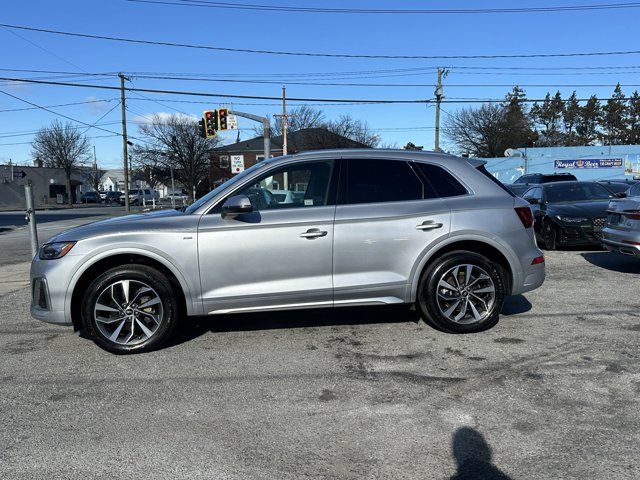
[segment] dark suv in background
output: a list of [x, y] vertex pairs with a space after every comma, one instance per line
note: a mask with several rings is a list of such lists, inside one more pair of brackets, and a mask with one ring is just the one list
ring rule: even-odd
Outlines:
[[523, 175], [514, 181], [515, 182], [507, 187], [515, 194], [520, 196], [529, 189], [532, 185], [536, 185], [555, 182], [568, 181], [576, 181], [577, 179], [573, 174], [567, 173], [555, 173], [551, 174], [534, 173]]

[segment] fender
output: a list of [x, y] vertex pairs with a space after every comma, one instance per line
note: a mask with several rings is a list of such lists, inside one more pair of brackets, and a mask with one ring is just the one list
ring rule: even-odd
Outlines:
[[155, 248], [145, 245], [144, 248], [134, 243], [127, 244], [125, 243], [116, 248], [112, 248], [107, 246], [93, 250], [87, 253], [84, 258], [91, 258], [85, 262], [82, 262], [73, 274], [65, 294], [64, 309], [66, 318], [71, 320], [71, 305], [72, 295], [79, 279], [91, 266], [102, 260], [111, 256], [125, 254], [133, 254], [138, 255], [152, 259], [160, 263], [170, 270], [178, 281], [185, 297], [188, 315], [202, 315], [203, 311], [202, 302], [193, 300], [198, 297], [193, 295], [194, 288], [190, 286], [184, 276], [171, 259], [163, 252]]
[[[512, 273], [521, 271], [518, 258], [513, 250], [499, 238], [494, 236], [487, 236], [485, 232], [471, 231], [461, 231], [440, 238], [437, 242], [429, 245], [425, 248], [414, 265], [410, 274], [410, 280], [406, 294], [407, 301], [411, 303], [415, 303], [417, 296], [417, 291], [420, 277], [425, 266], [438, 252], [447, 246], [457, 242], [468, 241], [475, 241], [487, 244], [499, 251], [504, 255], [508, 262]], [[512, 278], [512, 286], [521, 279]]]

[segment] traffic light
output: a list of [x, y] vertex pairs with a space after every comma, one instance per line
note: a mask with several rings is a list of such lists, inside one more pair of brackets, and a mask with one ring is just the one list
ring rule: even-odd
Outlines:
[[216, 136], [218, 128], [218, 122], [217, 111], [216, 110], [212, 111], [203, 111], [203, 119], [205, 131], [205, 138], [212, 138]]
[[207, 138], [206, 131], [205, 122], [204, 118], [200, 120], [199, 120], [197, 125], [198, 135], [203, 138]]
[[219, 130], [227, 130], [228, 128], [228, 124], [227, 120], [228, 114], [228, 109], [224, 108], [222, 108], [217, 111], [218, 113], [218, 126]]

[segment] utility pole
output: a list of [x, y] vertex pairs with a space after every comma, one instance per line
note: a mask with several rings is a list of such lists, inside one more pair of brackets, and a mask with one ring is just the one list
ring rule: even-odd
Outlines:
[[444, 98], [443, 91], [442, 81], [449, 71], [443, 68], [438, 68], [438, 75], [437, 86], [435, 92], [436, 101], [435, 120], [435, 132], [434, 147], [434, 151], [438, 152], [442, 150], [440, 150], [440, 119], [441, 103], [443, 96]]
[[286, 88], [284, 85], [282, 88], [282, 122], [283, 144], [283, 155], [287, 155], [287, 125], [286, 102]]
[[128, 156], [128, 145], [126, 125], [126, 114], [125, 91], [125, 77], [122, 73], [118, 73], [121, 83], [121, 106], [122, 126], [123, 148], [124, 181], [126, 191], [124, 192], [125, 202], [125, 208], [126, 212], [130, 212], [129, 195], [129, 179]]
[[92, 185], [97, 192], [98, 188], [97, 169], [97, 165], [96, 148], [94, 144], [93, 149], [94, 156], [92, 169], [93, 171], [93, 185]]

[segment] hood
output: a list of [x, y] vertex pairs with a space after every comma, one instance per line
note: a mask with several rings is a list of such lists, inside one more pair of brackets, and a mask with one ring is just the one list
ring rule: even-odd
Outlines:
[[48, 239], [46, 243], [56, 241], [78, 241], [96, 236], [107, 234], [129, 233], [136, 232], [145, 232], [151, 230], [180, 228], [185, 229], [196, 228], [198, 216], [186, 214], [180, 211], [169, 209], [138, 214], [133, 214], [116, 217], [89, 223], [66, 230]]
[[547, 215], [563, 215], [588, 218], [590, 219], [598, 217], [607, 217], [607, 211], [610, 201], [608, 198], [603, 200], [588, 201], [568, 203], [552, 203], [547, 205]]

